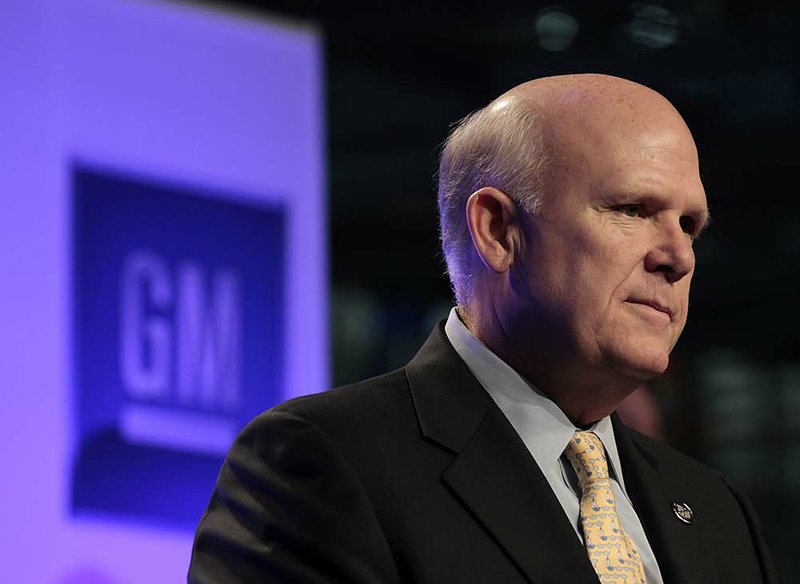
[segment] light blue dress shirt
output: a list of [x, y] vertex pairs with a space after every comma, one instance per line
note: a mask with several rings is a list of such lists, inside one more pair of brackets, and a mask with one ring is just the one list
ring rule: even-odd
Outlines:
[[[450, 313], [445, 328], [446, 335], [457, 352], [503, 413], [517, 432], [550, 485], [579, 539], [583, 543], [579, 514], [580, 490], [574, 472], [563, 453], [572, 435], [578, 430], [556, 404], [538, 391], [533, 385], [497, 356], [468, 330], [453, 308]], [[624, 478], [610, 417], [604, 417], [590, 428], [602, 441], [608, 457], [617, 511], [622, 527], [633, 541], [642, 559], [648, 584], [663, 584], [661, 573], [640, 521], [625, 490]]]

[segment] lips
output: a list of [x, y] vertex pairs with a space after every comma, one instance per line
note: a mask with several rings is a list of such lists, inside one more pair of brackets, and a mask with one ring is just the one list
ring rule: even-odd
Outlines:
[[675, 313], [673, 310], [668, 307], [667, 303], [652, 299], [636, 298], [629, 298], [627, 302], [646, 306], [663, 313], [669, 317], [671, 321]]

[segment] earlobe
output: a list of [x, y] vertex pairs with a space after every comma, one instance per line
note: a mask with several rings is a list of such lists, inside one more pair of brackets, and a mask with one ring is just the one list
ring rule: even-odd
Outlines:
[[498, 189], [491, 187], [484, 187], [472, 194], [467, 201], [466, 209], [467, 221], [474, 247], [485, 266], [496, 273], [504, 273], [511, 267], [514, 258], [518, 225], [518, 220], [516, 206], [510, 197]]

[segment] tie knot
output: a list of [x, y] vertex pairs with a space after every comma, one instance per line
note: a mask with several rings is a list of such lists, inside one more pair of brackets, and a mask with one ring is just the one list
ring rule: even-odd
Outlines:
[[582, 489], [597, 481], [609, 478], [608, 467], [602, 442], [597, 435], [592, 432], [576, 432], [571, 439], [565, 451], [567, 458], [575, 471]]

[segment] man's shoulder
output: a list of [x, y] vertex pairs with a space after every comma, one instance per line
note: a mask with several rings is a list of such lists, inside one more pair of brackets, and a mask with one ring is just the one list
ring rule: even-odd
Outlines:
[[318, 393], [295, 398], [282, 403], [268, 411], [288, 413], [310, 419], [318, 419], [353, 414], [363, 410], [368, 410], [376, 413], [393, 407], [399, 401], [406, 401], [408, 394], [408, 383], [404, 367], [378, 376]]
[[282, 403], [262, 413], [253, 420], [249, 426], [258, 427], [269, 425], [313, 427], [334, 439], [347, 436], [354, 438], [375, 435], [394, 426], [406, 427], [417, 426], [413, 403], [404, 369], [398, 369], [372, 378], [319, 393], [295, 398]]
[[628, 437], [644, 456], [658, 466], [658, 470], [668, 476], [685, 477], [694, 477], [699, 480], [718, 482], [725, 482], [720, 472], [687, 454], [673, 447], [630, 428], [624, 426], [624, 431]]

